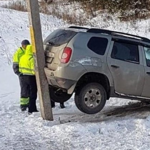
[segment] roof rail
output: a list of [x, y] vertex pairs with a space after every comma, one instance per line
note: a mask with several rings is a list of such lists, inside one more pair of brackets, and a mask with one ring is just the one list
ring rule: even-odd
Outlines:
[[78, 26], [69, 26], [69, 28], [80, 29], [84, 29], [88, 30], [89, 28]]
[[114, 31], [103, 29], [93, 28], [89, 28], [91, 29], [87, 30], [87, 32], [96, 33], [103, 33], [110, 34]]
[[113, 35], [127, 36], [131, 37], [133, 39], [139, 39], [145, 42], [150, 42], [150, 39], [144, 37], [131, 34], [121, 32], [108, 30], [104, 29], [90, 28], [92, 29], [87, 30], [87, 32], [96, 33], [101, 33]]

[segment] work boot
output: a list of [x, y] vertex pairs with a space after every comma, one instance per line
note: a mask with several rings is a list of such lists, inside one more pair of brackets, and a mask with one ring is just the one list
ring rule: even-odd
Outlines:
[[38, 109], [31, 111], [33, 112], [40, 112], [37, 110]]
[[22, 111], [26, 111], [26, 110], [28, 107], [28, 105], [20, 105], [21, 112]]
[[62, 109], [65, 108], [64, 103], [60, 103], [60, 106]]
[[37, 110], [33, 110], [35, 111], [28, 111], [28, 115], [30, 115], [35, 112], [40, 112]]
[[33, 112], [28, 112], [28, 115], [31, 115], [32, 113]]
[[28, 112], [30, 113], [35, 112], [39, 112], [37, 109], [36, 105], [31, 105], [33, 106], [29, 105]]

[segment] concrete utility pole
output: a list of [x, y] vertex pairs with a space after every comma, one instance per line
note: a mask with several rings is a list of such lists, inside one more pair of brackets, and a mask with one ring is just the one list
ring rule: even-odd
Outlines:
[[52, 110], [50, 101], [50, 97], [49, 92], [48, 83], [44, 72], [45, 60], [43, 47], [43, 43], [42, 36], [40, 19], [39, 10], [38, 0], [27, 0], [27, 6], [29, 14], [30, 32], [34, 55], [36, 64], [35, 63], [36, 74], [36, 78], [38, 90], [40, 102], [41, 111], [41, 115], [43, 119], [52, 121], [53, 119]]

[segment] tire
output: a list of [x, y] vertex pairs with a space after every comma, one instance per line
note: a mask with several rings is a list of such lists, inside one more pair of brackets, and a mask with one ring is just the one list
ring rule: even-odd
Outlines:
[[70, 94], [66, 94], [68, 93], [64, 92], [61, 90], [58, 91], [58, 89], [51, 86], [49, 87], [50, 95], [50, 99], [55, 102], [62, 103], [66, 102], [65, 101], [69, 100], [72, 95]]
[[79, 89], [77, 93], [75, 93], [75, 103], [78, 109], [83, 112], [89, 114], [93, 114], [97, 113], [102, 110], [106, 102], [106, 92], [102, 85], [98, 83], [89, 83], [87, 84], [81, 88]]

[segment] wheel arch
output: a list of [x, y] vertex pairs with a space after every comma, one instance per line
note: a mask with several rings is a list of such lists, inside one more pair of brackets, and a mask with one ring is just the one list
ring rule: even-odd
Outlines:
[[107, 95], [107, 99], [109, 99], [110, 95], [110, 84], [109, 80], [107, 76], [103, 74], [92, 72], [88, 73], [87, 73], [81, 76], [81, 77], [78, 81], [75, 88], [75, 92], [78, 93], [78, 92], [81, 88], [82, 87], [87, 84], [92, 82], [96, 82], [101, 84], [104, 88], [106, 91]]

